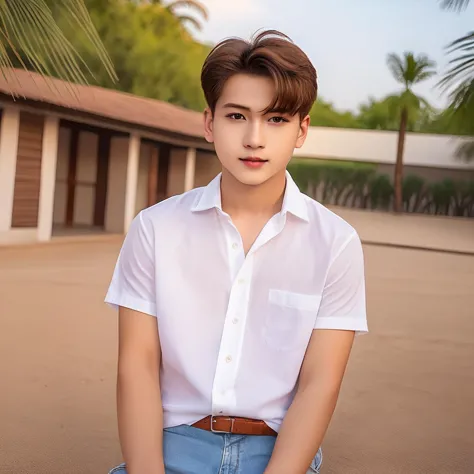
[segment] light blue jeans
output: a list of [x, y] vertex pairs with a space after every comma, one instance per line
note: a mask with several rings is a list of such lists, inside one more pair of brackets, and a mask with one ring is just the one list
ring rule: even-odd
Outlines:
[[[276, 438], [272, 436], [250, 436], [230, 434], [222, 434], [210, 432], [186, 425], [182, 425], [165, 429], [163, 437], [163, 452], [166, 474], [263, 474], [272, 454]], [[320, 473], [322, 461], [322, 452], [320, 448], [308, 471], [308, 474]], [[127, 474], [126, 466], [123, 464], [111, 470], [109, 474]]]

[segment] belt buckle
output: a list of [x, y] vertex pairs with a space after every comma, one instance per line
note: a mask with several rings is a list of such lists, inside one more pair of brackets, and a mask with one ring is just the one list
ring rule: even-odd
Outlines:
[[227, 418], [231, 420], [231, 426], [230, 431], [223, 431], [214, 429], [214, 423], [218, 420], [215, 420], [215, 416], [213, 415], [211, 415], [211, 421], [210, 425], [211, 432], [215, 433], [228, 434], [233, 433], [235, 418], [236, 417], [220, 417], [223, 418]]

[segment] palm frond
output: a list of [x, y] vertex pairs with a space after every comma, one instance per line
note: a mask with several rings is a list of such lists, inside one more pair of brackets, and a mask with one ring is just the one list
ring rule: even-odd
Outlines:
[[183, 23], [187, 22], [193, 25], [196, 30], [201, 31], [202, 29], [202, 25], [197, 19], [190, 15], [177, 14], [176, 17], [181, 23]]
[[422, 71], [424, 72], [420, 72], [416, 77], [416, 81], [413, 81], [416, 83], [421, 82], [430, 78], [436, 75], [436, 71]]
[[[67, 38], [56, 22], [50, 9], [45, 0], [0, 0], [1, 33], [0, 38], [0, 64], [4, 67], [12, 67], [10, 54], [17, 58], [24, 58], [32, 69], [44, 76], [56, 76], [66, 81], [74, 83], [88, 83], [85, 70], [93, 77], [83, 59]], [[55, 6], [70, 26], [83, 33], [93, 46], [98, 56], [112, 80], [117, 80], [112, 63], [93, 25], [90, 17], [82, 0], [57, 0]], [[20, 61], [23, 67], [26, 62]]]
[[457, 11], [461, 11], [465, 9], [466, 9], [470, 2], [470, 0], [440, 0], [441, 6], [444, 9]]
[[474, 160], [474, 139], [472, 139], [462, 144], [457, 148], [456, 152], [456, 156], [460, 159], [466, 162], [469, 162]]
[[436, 75], [436, 62], [432, 60], [426, 55], [421, 54], [416, 57], [413, 57], [414, 63], [414, 67], [412, 79], [412, 83], [416, 83], [421, 82], [435, 75]]
[[404, 77], [404, 67], [403, 60], [398, 55], [394, 53], [390, 53], [387, 57], [387, 65], [395, 79], [399, 82], [403, 83], [405, 82]]
[[471, 50], [474, 46], [474, 31], [472, 31], [464, 36], [455, 40], [452, 42], [447, 46], [448, 52], [449, 53], [456, 52], [454, 51], [461, 50]]
[[77, 30], [82, 30], [86, 38], [95, 48], [99, 59], [111, 79], [115, 81], [118, 80], [112, 61], [100, 38], [98, 33], [92, 21], [86, 6], [83, 0], [60, 0], [55, 3], [56, 8], [59, 10], [59, 14], [65, 19], [72, 29]]
[[447, 46], [448, 54], [452, 54], [457, 52], [461, 52], [460, 56], [454, 58], [449, 61], [450, 68], [439, 83], [442, 89], [446, 91], [455, 87], [459, 83], [474, 77], [474, 31], [454, 41]]
[[450, 108], [453, 108], [453, 118], [458, 120], [460, 126], [468, 133], [474, 133], [474, 77], [472, 80], [463, 82], [456, 87], [452, 92], [450, 96], [451, 102]]
[[204, 4], [197, 0], [175, 0], [168, 4], [168, 8], [174, 12], [178, 8], [183, 7], [187, 7], [199, 13], [206, 22], [209, 18], [208, 10]]

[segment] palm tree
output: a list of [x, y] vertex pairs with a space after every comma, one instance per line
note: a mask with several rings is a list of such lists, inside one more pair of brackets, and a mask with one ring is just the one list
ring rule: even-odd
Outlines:
[[[198, 30], [202, 30], [202, 23], [197, 20], [194, 16], [183, 13], [179, 13], [179, 10], [184, 7], [189, 7], [207, 21], [208, 19], [208, 11], [204, 4], [197, 0], [174, 0], [166, 3], [165, 8], [173, 14], [180, 22], [185, 23], [187, 22], [191, 24]], [[140, 5], [151, 4], [155, 4], [164, 5], [163, 0], [133, 0]]]
[[17, 81], [12, 69], [15, 63], [26, 69], [31, 69], [45, 76], [55, 76], [70, 82], [81, 83], [87, 83], [86, 71], [93, 77], [83, 59], [68, 39], [56, 21], [59, 16], [71, 28], [88, 41], [113, 81], [117, 79], [111, 60], [100, 39], [91, 19], [83, 0], [0, 0], [0, 72], [7, 81]]
[[422, 108], [422, 106], [429, 107], [428, 102], [423, 98], [412, 93], [412, 86], [425, 80], [431, 77], [436, 73], [434, 69], [437, 65], [425, 55], [420, 55], [416, 57], [410, 52], [404, 52], [403, 58], [393, 53], [388, 55], [387, 59], [387, 63], [390, 70], [395, 79], [405, 87], [400, 95], [391, 97], [392, 107], [397, 109], [400, 121], [394, 179], [395, 198], [394, 207], [395, 212], [401, 212], [402, 208], [402, 194], [403, 160], [405, 138], [407, 127], [409, 120], [413, 120], [413, 116], [418, 114]]

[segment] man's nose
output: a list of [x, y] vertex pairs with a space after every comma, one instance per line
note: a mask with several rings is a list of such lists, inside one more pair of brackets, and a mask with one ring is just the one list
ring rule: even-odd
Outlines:
[[251, 149], [257, 149], [265, 147], [265, 137], [264, 128], [262, 124], [258, 121], [254, 121], [252, 122], [248, 122], [246, 133], [244, 139], [244, 147]]

